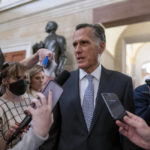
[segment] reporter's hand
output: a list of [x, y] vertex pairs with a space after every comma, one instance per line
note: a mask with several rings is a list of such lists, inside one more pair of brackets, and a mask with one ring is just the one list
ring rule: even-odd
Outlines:
[[51, 60], [54, 60], [54, 53], [47, 49], [42, 48], [44, 49], [39, 49], [36, 53], [28, 58], [21, 60], [20, 63], [24, 65], [24, 67], [25, 65], [27, 69], [29, 69], [33, 67], [35, 65], [40, 61], [40, 65], [43, 65], [43, 61], [46, 56], [49, 56], [47, 57]]
[[116, 123], [119, 127], [119, 129], [120, 133], [127, 137], [130, 140], [137, 145], [141, 147], [146, 149], [150, 149], [150, 128], [143, 119], [129, 112], [127, 112], [128, 116], [125, 116], [123, 120], [123, 122], [122, 122], [118, 120], [117, 119]]
[[4, 139], [7, 140], [9, 139], [19, 126], [16, 124], [12, 126], [8, 129], [10, 130], [7, 130], [4, 136]]
[[54, 53], [51, 51], [47, 49], [41, 48], [43, 49], [39, 49], [37, 52], [39, 57], [40, 65], [43, 65], [43, 61], [46, 56], [49, 56], [47, 57], [51, 60], [54, 60]]
[[28, 108], [28, 109], [30, 112], [32, 116], [32, 126], [35, 132], [40, 136], [45, 137], [47, 136], [51, 126], [53, 122], [52, 109], [52, 92], [49, 92], [49, 96], [47, 101], [45, 97], [42, 93], [39, 93], [37, 94], [40, 99], [41, 100], [36, 100], [34, 99], [33, 101], [36, 105], [37, 108], [35, 109], [31, 107]]

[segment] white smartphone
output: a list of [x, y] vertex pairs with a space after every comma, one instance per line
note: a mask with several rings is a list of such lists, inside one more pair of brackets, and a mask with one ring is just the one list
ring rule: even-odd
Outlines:
[[42, 91], [43, 95], [45, 95], [45, 96], [48, 100], [48, 95], [49, 91], [52, 91], [52, 108], [53, 110], [60, 97], [63, 92], [63, 88], [54, 81], [52, 80], [50, 81], [49, 81]]

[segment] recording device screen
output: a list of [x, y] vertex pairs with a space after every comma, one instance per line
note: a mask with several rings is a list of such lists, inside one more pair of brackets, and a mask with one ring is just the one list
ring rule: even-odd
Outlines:
[[58, 85], [55, 81], [52, 80], [48, 82], [48, 83], [42, 91], [43, 95], [44, 94], [47, 99], [48, 99], [48, 95], [49, 91], [52, 91], [52, 108], [53, 110], [60, 97], [63, 91], [62, 87]]
[[115, 93], [101, 93], [103, 99], [105, 104], [106, 104], [107, 107], [110, 114], [114, 120], [122, 120], [123, 118], [126, 114], [125, 110], [118, 97]]

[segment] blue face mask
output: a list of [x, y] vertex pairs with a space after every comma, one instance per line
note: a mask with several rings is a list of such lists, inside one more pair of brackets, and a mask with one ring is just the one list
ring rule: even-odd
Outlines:
[[24, 79], [17, 81], [13, 83], [9, 84], [9, 90], [14, 94], [18, 96], [22, 95], [26, 92], [27, 88], [27, 81]]

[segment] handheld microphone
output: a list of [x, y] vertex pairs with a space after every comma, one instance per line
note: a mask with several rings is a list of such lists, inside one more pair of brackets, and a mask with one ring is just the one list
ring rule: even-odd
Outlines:
[[23, 120], [19, 126], [10, 138], [8, 139], [6, 145], [7, 143], [7, 145], [15, 139], [16, 139], [16, 137], [20, 134], [22, 129], [23, 129], [29, 124], [32, 119], [32, 117], [30, 113], [26, 112], [25, 111], [26, 116]]
[[[22, 129], [23, 129], [31, 122], [32, 118], [31, 114], [26, 112], [26, 116], [25, 117], [21, 123], [20, 125], [9, 139], [8, 138], [7, 145], [11, 142], [20, 134]], [[68, 78], [69, 78], [70, 74], [68, 71], [64, 70], [59, 76], [54, 79], [55, 82], [61, 86], [65, 83]], [[51, 82], [50, 80], [42, 91], [42, 93], [44, 93], [46, 89], [46, 88], [50, 83]], [[33, 103], [30, 105], [34, 108], [36, 108], [35, 104]]]

